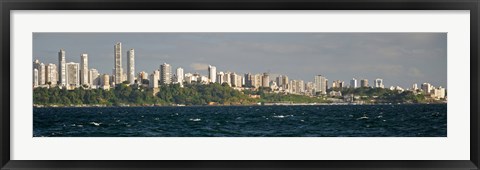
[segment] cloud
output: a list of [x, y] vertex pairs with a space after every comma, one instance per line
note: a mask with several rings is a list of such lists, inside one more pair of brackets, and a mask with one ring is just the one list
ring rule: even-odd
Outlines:
[[208, 69], [208, 64], [202, 63], [192, 63], [190, 66], [193, 70], [198, 71], [203, 71]]

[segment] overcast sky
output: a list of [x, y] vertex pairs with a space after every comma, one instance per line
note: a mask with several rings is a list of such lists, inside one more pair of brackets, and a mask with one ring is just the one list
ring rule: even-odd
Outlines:
[[80, 62], [80, 54], [87, 53], [89, 57], [89, 68], [96, 68], [101, 73], [111, 74], [114, 66], [114, 45], [117, 41], [122, 43], [122, 64], [126, 72], [126, 50], [135, 49], [135, 72], [145, 71], [151, 73], [163, 63], [168, 63], [172, 65], [173, 71], [178, 67], [184, 67], [185, 73], [192, 72], [198, 72], [206, 76], [208, 64], [217, 66], [217, 71], [229, 71], [239, 73], [259, 73], [268, 72], [272, 74], [283, 74], [288, 75], [290, 80], [299, 79], [306, 81], [313, 81], [313, 77], [320, 74], [326, 76], [330, 83], [334, 80], [343, 80], [348, 84], [352, 78], [362, 79], [367, 78], [372, 86], [374, 78], [382, 78], [386, 87], [398, 85], [409, 89], [413, 83], [429, 82], [436, 86], [447, 87], [447, 33], [441, 33], [33, 33], [33, 60], [38, 59], [45, 64], [50, 63], [58, 64], [58, 52], [61, 48], [65, 49], [67, 62]]

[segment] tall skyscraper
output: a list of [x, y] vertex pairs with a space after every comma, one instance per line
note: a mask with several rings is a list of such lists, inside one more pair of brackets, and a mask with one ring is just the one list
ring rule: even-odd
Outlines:
[[122, 83], [123, 72], [122, 65], [122, 61], [121, 63], [122, 57], [122, 51], [121, 44], [122, 43], [118, 42], [114, 45], [114, 74], [115, 84], [119, 84]]
[[267, 73], [263, 73], [262, 78], [262, 87], [269, 87], [269, 81], [270, 83], [269, 74]]
[[353, 88], [357, 88], [358, 87], [357, 84], [357, 79], [354, 78], [353, 77], [351, 81], [350, 79], [350, 87]]
[[49, 64], [45, 67], [46, 71], [46, 76], [45, 80], [47, 84], [54, 85], [56, 85], [58, 80], [57, 66], [54, 64], [51, 63]]
[[88, 60], [88, 54], [84, 54], [86, 53], [82, 54], [81, 53], [80, 74], [80, 80], [82, 85], [86, 85], [90, 84], [89, 81], [88, 77], [89, 77]]
[[362, 79], [360, 82], [360, 86], [363, 87], [369, 87], [368, 79]]
[[176, 74], [177, 80], [175, 81], [181, 85], [183, 85], [184, 77], [184, 72], [183, 68], [180, 67], [176, 69]]
[[66, 50], [62, 49], [58, 52], [58, 58], [59, 64], [58, 68], [59, 80], [59, 85], [62, 86], [66, 86], [67, 82], [66, 81], [66, 66], [65, 51]]
[[37, 87], [39, 85], [38, 80], [38, 71], [35, 67], [33, 70], [33, 87]]
[[325, 77], [321, 75], [318, 75], [314, 77], [314, 86], [315, 92], [320, 92], [322, 94], [326, 94], [327, 85], [327, 81], [326, 77]]
[[376, 79], [375, 80], [375, 87], [378, 88], [384, 88], [383, 79], [378, 78]]
[[45, 73], [46, 71], [45, 66], [44, 64], [39, 62], [39, 60], [35, 60], [33, 64], [33, 68], [36, 69], [37, 69], [38, 73], [38, 78], [37, 76], [38, 81], [37, 79], [39, 85], [44, 85], [45, 83], [46, 74]]
[[39, 84], [42, 85], [46, 84], [45, 77], [46, 79], [46, 71], [44, 63], [40, 63], [39, 67], [38, 71], [39, 69]]
[[130, 49], [127, 53], [128, 58], [127, 63], [127, 80], [129, 83], [130, 84], [134, 84], [135, 76], [135, 56], [134, 49]]
[[209, 78], [211, 83], [215, 83], [216, 81], [216, 72], [217, 74], [216, 69], [216, 67], [214, 66], [209, 65], [208, 68], [209, 75], [208, 79]]
[[171, 84], [172, 74], [171, 66], [168, 64], [165, 63], [160, 66], [160, 80], [161, 84], [165, 85], [166, 84]]
[[79, 73], [80, 67], [79, 63], [69, 62], [70, 63], [66, 63], [66, 70], [67, 74], [66, 78], [67, 82], [67, 89], [74, 89], [80, 86], [80, 82], [79, 78], [80, 72]]

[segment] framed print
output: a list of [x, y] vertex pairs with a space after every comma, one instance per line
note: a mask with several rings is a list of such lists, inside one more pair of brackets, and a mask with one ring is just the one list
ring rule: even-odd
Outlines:
[[2, 50], [1, 155], [2, 169], [64, 169], [68, 168], [91, 169], [214, 169], [308, 169], [368, 169], [372, 168], [399, 169], [478, 169], [478, 0], [374, 1], [257, 1], [253, 2], [231, 1], [60, 1], [27, 1], [1, 1], [2, 25]]

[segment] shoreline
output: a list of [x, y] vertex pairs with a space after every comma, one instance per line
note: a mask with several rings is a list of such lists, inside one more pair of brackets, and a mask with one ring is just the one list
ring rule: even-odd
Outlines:
[[153, 105], [126, 105], [128, 104], [116, 106], [100, 105], [72, 105], [68, 106], [54, 105], [40, 105], [34, 104], [32, 108], [100, 108], [115, 107], [119, 108], [138, 107], [232, 107], [249, 106], [247, 107], [256, 106], [354, 106], [359, 105], [357, 106], [370, 105], [428, 105], [445, 104], [449, 104], [445, 102], [439, 102], [437, 103], [272, 103], [256, 104], [222, 105], [157, 105], [151, 104]]

